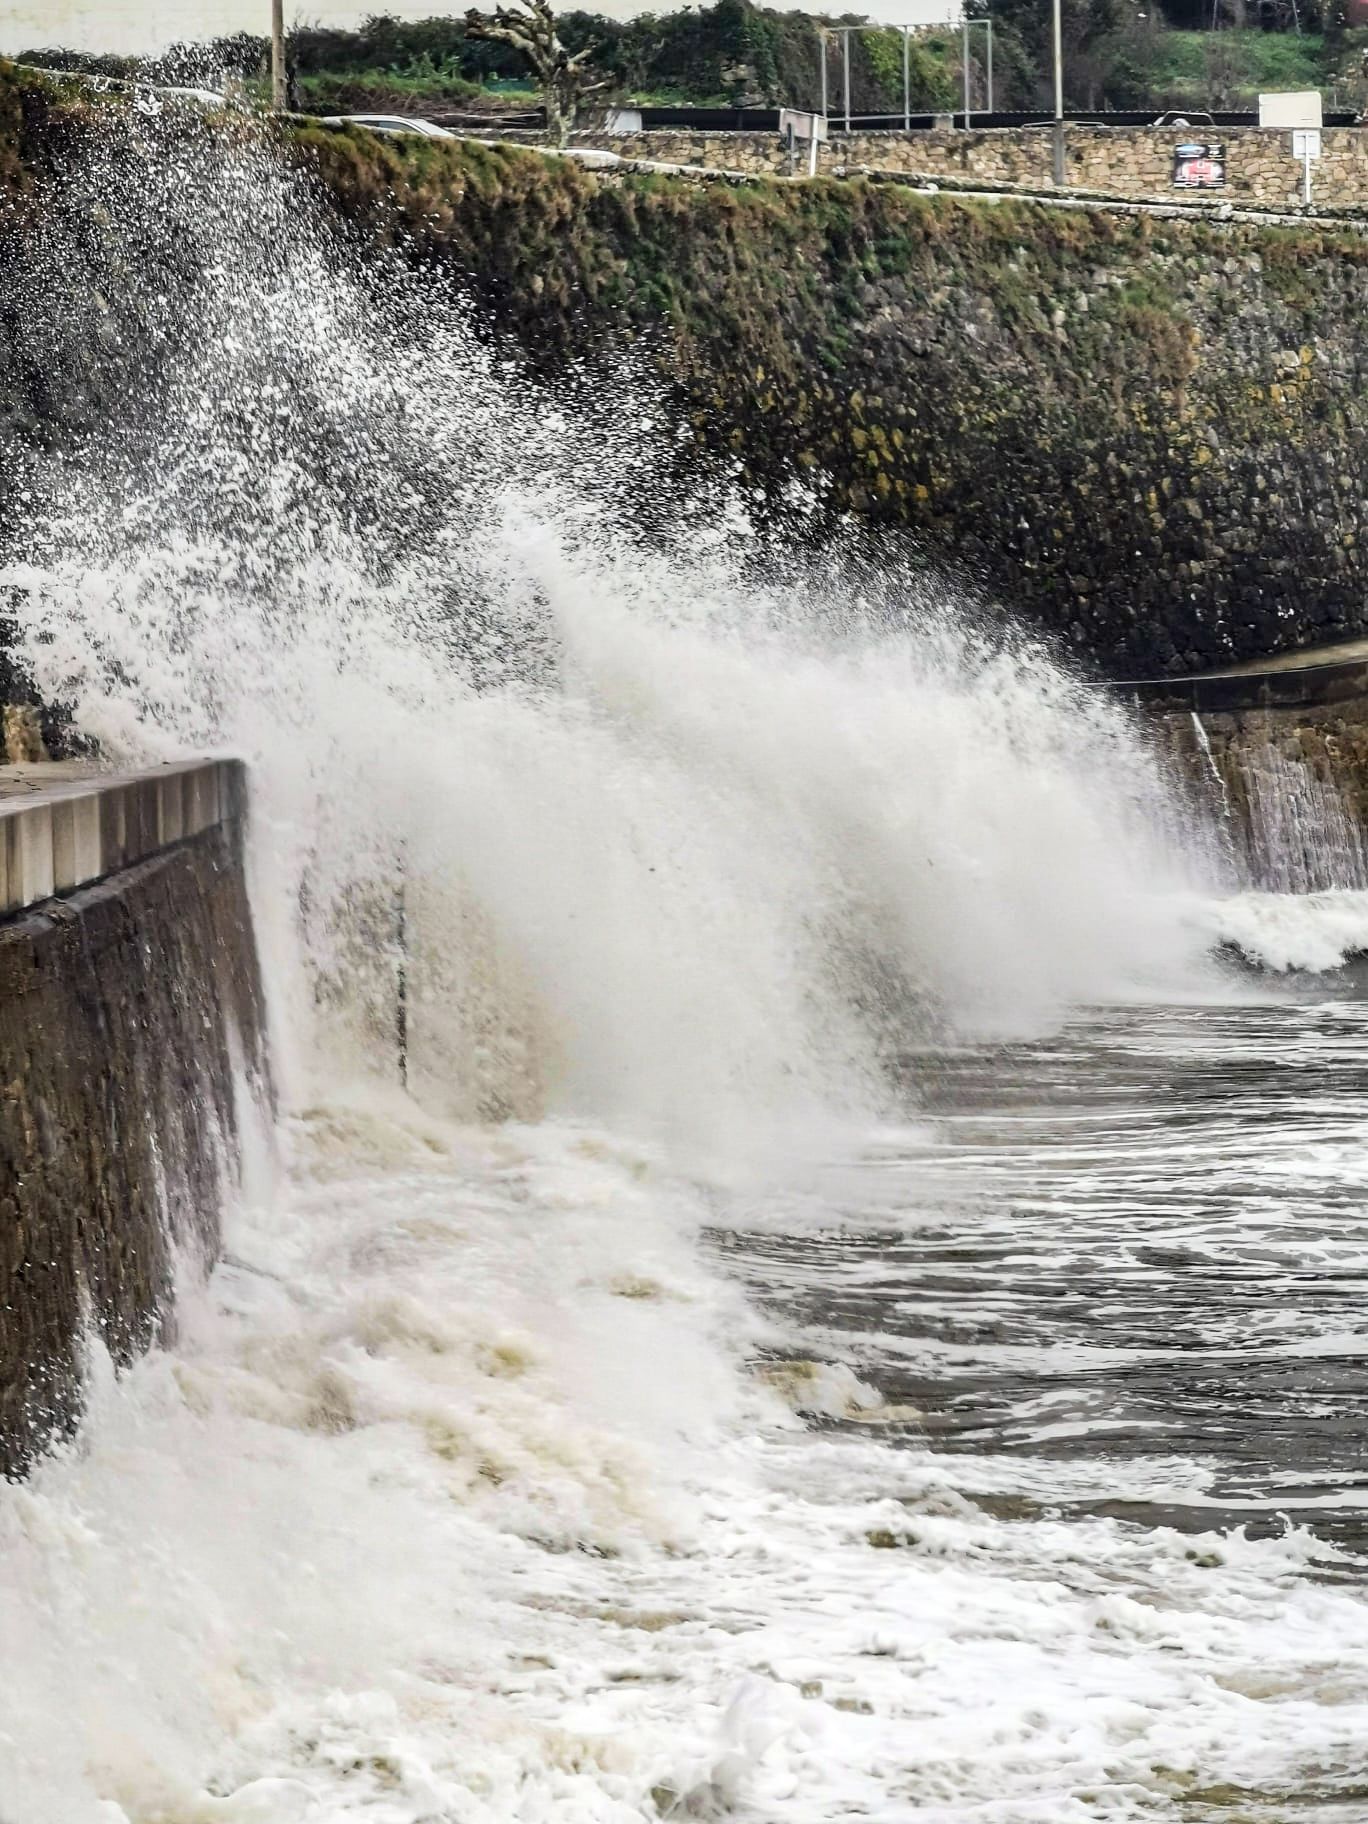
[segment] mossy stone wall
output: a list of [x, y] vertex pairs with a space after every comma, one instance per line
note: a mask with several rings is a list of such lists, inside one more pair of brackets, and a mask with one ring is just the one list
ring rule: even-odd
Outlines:
[[415, 147], [304, 128], [290, 142], [345, 212], [451, 269], [542, 363], [665, 323], [672, 332], [664, 363], [701, 440], [735, 449], [756, 485], [773, 489], [805, 472], [830, 504], [911, 528], [930, 559], [1058, 635], [1083, 658], [1116, 676], [1174, 673], [1368, 632], [1368, 568], [1362, 538], [1368, 443], [1368, 238], [1346, 228], [1164, 219], [1099, 209], [1059, 210], [1023, 199], [975, 200], [862, 182], [698, 184], [653, 174], [595, 174], [527, 151], [470, 144]]
[[[1174, 673], [1368, 632], [1363, 510], [1368, 471], [1368, 235], [1321, 223], [1279, 227], [916, 193], [894, 183], [688, 180], [640, 171], [593, 173], [567, 159], [483, 143], [393, 139], [294, 121], [271, 131], [364, 244], [392, 246], [447, 273], [540, 368], [637, 344], [702, 443], [735, 456], [758, 493], [775, 500], [802, 475], [831, 517], [850, 511], [902, 527], [933, 566], [1055, 634], [1088, 663], [1116, 676]], [[28, 188], [86, 133], [151, 134], [143, 156], [159, 156], [149, 127], [0, 70], [0, 169]], [[122, 344], [72, 387], [11, 361], [8, 384], [37, 428], [98, 405], [100, 364], [130, 358]], [[24, 199], [0, 220], [0, 260], [23, 258]], [[223, 131], [189, 121], [178, 132]]]

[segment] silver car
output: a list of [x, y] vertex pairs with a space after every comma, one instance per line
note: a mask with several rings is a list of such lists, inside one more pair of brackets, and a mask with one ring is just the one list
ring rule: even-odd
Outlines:
[[381, 134], [414, 134], [436, 139], [453, 139], [457, 136], [445, 128], [424, 119], [376, 114], [350, 114], [341, 116], [322, 117], [323, 124], [336, 125], [357, 124]]

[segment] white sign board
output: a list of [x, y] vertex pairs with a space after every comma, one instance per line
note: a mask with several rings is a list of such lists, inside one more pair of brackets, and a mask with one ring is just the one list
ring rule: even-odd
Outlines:
[[1299, 130], [1292, 133], [1292, 151], [1295, 158], [1303, 160], [1319, 159], [1322, 154], [1321, 130]]
[[1259, 124], [1261, 128], [1270, 128], [1284, 131], [1308, 129], [1320, 129], [1323, 123], [1322, 98], [1319, 90], [1265, 93], [1259, 95]]
[[828, 138], [828, 123], [825, 117], [816, 113], [791, 109], [781, 109], [779, 116], [779, 130], [781, 138], [786, 139], [791, 126], [795, 141], [807, 142], [812, 141], [826, 142]]

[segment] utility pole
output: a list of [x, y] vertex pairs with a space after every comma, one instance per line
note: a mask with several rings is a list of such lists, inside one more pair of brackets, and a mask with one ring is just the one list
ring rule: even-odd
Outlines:
[[986, 111], [991, 114], [994, 106], [993, 81], [993, 22], [991, 18], [971, 19], [965, 14], [962, 24], [963, 46], [963, 93], [964, 123], [966, 130], [970, 125], [971, 97], [971, 30], [980, 26], [985, 31], [986, 97]]
[[287, 90], [284, 42], [284, 0], [272, 0], [271, 41], [271, 78], [272, 108], [279, 113], [286, 108]]
[[826, 118], [828, 110], [828, 83], [827, 60], [831, 37], [840, 37], [842, 46], [843, 104], [843, 123], [845, 132], [849, 134], [851, 127], [851, 66], [850, 35], [859, 27], [828, 27], [818, 26], [822, 49], [821, 88], [822, 115]]
[[1065, 182], [1064, 131], [1061, 0], [1053, 0], [1054, 125], [1053, 130], [1053, 182], [1061, 188]]
[[989, 17], [982, 21], [986, 29], [986, 64], [987, 110], [991, 115], [994, 110], [993, 57], [993, 19]]
[[969, 129], [971, 122], [970, 30], [970, 22], [967, 12], [963, 16], [962, 33], [963, 110], [963, 124], [965, 131]]
[[903, 77], [904, 125], [905, 132], [910, 132], [910, 28], [906, 25], [902, 26], [903, 46], [902, 71]]

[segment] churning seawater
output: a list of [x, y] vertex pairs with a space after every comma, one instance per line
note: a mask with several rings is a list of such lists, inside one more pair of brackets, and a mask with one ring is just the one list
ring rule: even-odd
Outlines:
[[[3, 579], [36, 679], [116, 761], [227, 745], [251, 762], [253, 899], [268, 970], [280, 1111], [255, 1110], [213, 1280], [182, 1288], [178, 1341], [116, 1380], [91, 1342], [89, 1415], [78, 1439], [0, 1495], [0, 1817], [8, 1824], [552, 1824], [678, 1817], [1060, 1824], [1145, 1818], [1347, 1824], [1368, 1814], [1368, 1597], [1362, 1554], [1365, 1005], [1339, 961], [1368, 925], [1358, 896], [1240, 896], [1214, 839], [1128, 722], [1024, 640], [987, 636], [895, 565], [802, 557], [750, 523], [726, 475], [698, 478], [641, 378], [571, 376], [548, 390], [486, 346], [437, 282], [349, 249], [269, 157], [149, 121], [65, 172], [4, 307], [20, 355], [60, 366], [95, 348], [104, 420], [57, 455], [6, 450], [29, 505]], [[1227, 936], [1268, 962], [1330, 969], [1321, 990], [1262, 984], [1210, 953]], [[395, 1047], [400, 977], [407, 997], [407, 1088]]]

